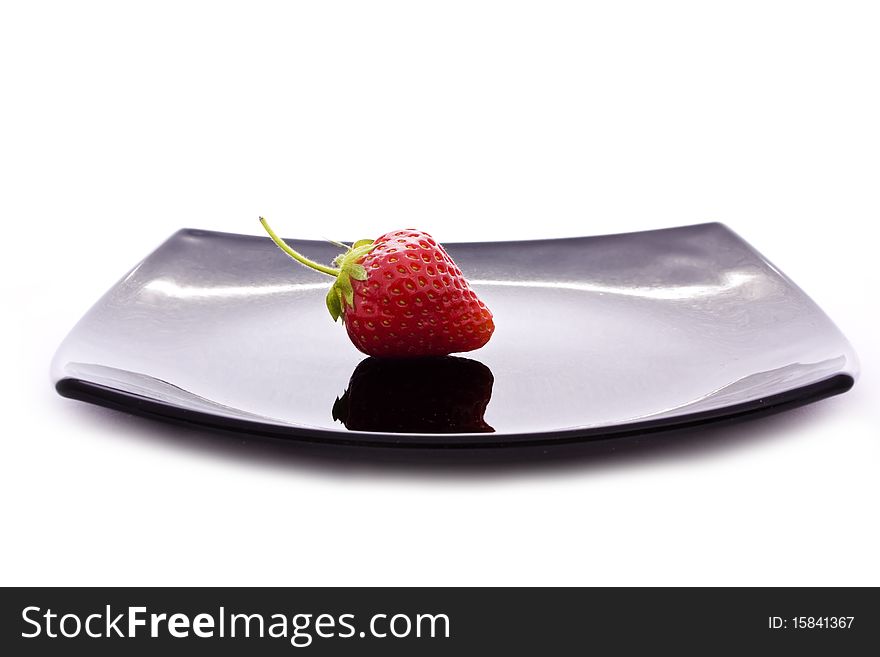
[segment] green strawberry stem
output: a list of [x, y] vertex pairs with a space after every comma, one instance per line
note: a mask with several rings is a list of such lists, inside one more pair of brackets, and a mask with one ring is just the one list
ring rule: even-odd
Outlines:
[[346, 307], [352, 307], [354, 303], [354, 293], [351, 280], [363, 281], [367, 280], [367, 272], [363, 265], [358, 262], [374, 248], [374, 241], [367, 239], [359, 240], [350, 247], [338, 242], [333, 243], [346, 250], [333, 261], [339, 268], [329, 267], [308, 259], [293, 249], [275, 234], [264, 218], [260, 217], [260, 222], [274, 243], [289, 256], [301, 264], [314, 270], [333, 277], [335, 281], [328, 291], [326, 298], [327, 307], [334, 321], [344, 315]]
[[261, 224], [275, 244], [283, 251], [292, 258], [298, 262], [310, 268], [335, 278], [339, 275], [341, 270], [326, 266], [309, 259], [297, 252], [288, 245], [279, 237], [275, 233], [263, 217], [259, 217]]

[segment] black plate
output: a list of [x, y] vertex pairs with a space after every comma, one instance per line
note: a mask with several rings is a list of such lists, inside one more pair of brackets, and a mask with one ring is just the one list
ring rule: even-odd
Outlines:
[[[294, 264], [266, 238], [182, 229], [128, 274], [91, 309], [62, 344], [53, 363], [53, 377], [59, 394], [134, 413], [258, 435], [350, 445], [389, 445], [405, 447], [478, 447], [547, 444], [621, 436], [697, 425], [782, 410], [845, 391], [852, 386], [858, 367], [851, 347], [826, 315], [796, 286], [739, 237], [718, 223], [638, 233], [558, 240], [446, 245], [496, 319], [496, 333], [484, 349], [462, 355], [411, 364], [367, 359], [351, 345], [342, 327], [333, 325], [322, 301], [330, 279]], [[292, 245], [316, 259], [329, 261], [338, 250], [330, 244], [293, 240]]]

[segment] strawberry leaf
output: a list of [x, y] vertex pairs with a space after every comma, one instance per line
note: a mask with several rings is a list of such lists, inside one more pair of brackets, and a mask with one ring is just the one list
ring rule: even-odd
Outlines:
[[338, 288], [343, 298], [348, 306], [354, 306], [353, 300], [354, 296], [353, 293], [353, 289], [349, 275], [347, 271], [343, 270], [337, 278], [337, 283], [335, 284]]
[[345, 262], [356, 262], [368, 253], [374, 248], [374, 244], [370, 243], [354, 248], [346, 254]]
[[367, 279], [367, 272], [363, 265], [355, 263], [351, 265], [349, 271], [350, 277], [356, 280], [363, 281]]
[[335, 285], [330, 288], [326, 297], [326, 305], [334, 321], [337, 321], [342, 314], [342, 307], [341, 300]]

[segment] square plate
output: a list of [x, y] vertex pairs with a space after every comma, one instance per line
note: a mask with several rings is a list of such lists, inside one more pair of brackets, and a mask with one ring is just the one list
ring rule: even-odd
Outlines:
[[[496, 332], [486, 347], [459, 357], [405, 363], [366, 358], [352, 346], [342, 327], [332, 324], [323, 301], [331, 279], [293, 263], [266, 238], [187, 229], [177, 232], [105, 294], [67, 336], [53, 360], [52, 377], [59, 394], [139, 414], [259, 435], [351, 445], [390, 445], [406, 447], [478, 447], [560, 443], [643, 433], [781, 410], [849, 390], [858, 366], [849, 343], [819, 307], [783, 274], [727, 227], [715, 223], [627, 234], [555, 240], [449, 244], [445, 246], [495, 316]], [[290, 240], [293, 247], [319, 261], [331, 261], [339, 249], [324, 242]]]

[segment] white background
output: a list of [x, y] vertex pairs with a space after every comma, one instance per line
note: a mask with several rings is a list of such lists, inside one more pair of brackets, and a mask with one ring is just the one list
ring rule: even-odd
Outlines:
[[[0, 10], [0, 210], [2, 221], [2, 434], [0, 580], [4, 584], [285, 584], [667, 584], [880, 585], [878, 516], [880, 448], [877, 230], [880, 213], [880, 16], [875, 2], [763, 2], [721, 3], [398, 2], [230, 3], [5, 2]], [[863, 375], [852, 392], [790, 413], [685, 440], [535, 466], [413, 467], [360, 457], [327, 458], [140, 420], [55, 396], [47, 377], [51, 354], [73, 324], [116, 279], [172, 232], [183, 226], [259, 234], [258, 213], [287, 236], [357, 238], [415, 224], [445, 241], [565, 236], [627, 231], [719, 220], [734, 228], [810, 293], [850, 338], [862, 360]]]

